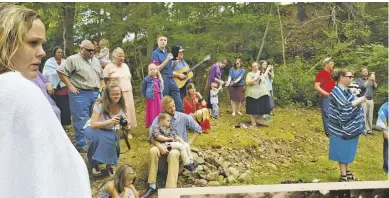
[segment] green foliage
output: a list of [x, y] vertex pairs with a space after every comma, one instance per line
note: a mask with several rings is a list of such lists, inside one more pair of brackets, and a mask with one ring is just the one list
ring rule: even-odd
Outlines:
[[[88, 2], [76, 2], [76, 7], [74, 33], [74, 43], [78, 44], [84, 39], [97, 39], [106, 38], [111, 42], [111, 49], [122, 47], [126, 53], [126, 58], [134, 77], [134, 86], [138, 86], [146, 73], [145, 69], [150, 60], [150, 55], [156, 44], [156, 36], [162, 33], [169, 37], [169, 46], [180, 44], [185, 48], [185, 59], [191, 66], [202, 60], [205, 55], [211, 54], [212, 60], [195, 70], [195, 82], [198, 88], [205, 87], [206, 77], [210, 65], [223, 57], [232, 62], [237, 57], [242, 57], [245, 66], [249, 66], [256, 58], [261, 45], [266, 25], [269, 21], [269, 27], [260, 58], [273, 61], [276, 66], [276, 77], [274, 83], [275, 97], [277, 105], [285, 105], [293, 103], [300, 103], [306, 105], [317, 105], [317, 96], [313, 88], [315, 75], [321, 70], [322, 64], [316, 64], [328, 56], [334, 57], [336, 68], [348, 68], [357, 71], [363, 66], [367, 66], [370, 71], [375, 71], [380, 88], [377, 92], [377, 102], [382, 103], [385, 94], [382, 90], [387, 90], [388, 34], [388, 3], [345, 2], [315, 3], [303, 3], [307, 18], [302, 24], [297, 18], [297, 4], [279, 5], [285, 41], [285, 51], [286, 67], [280, 66], [283, 61], [282, 44], [278, 16], [275, 11], [269, 14], [271, 3], [258, 2], [240, 3], [226, 2], [198, 3], [194, 2], [154, 3], [106, 2], [92, 3]], [[64, 3], [18, 3], [36, 10], [42, 15], [42, 19], [46, 26], [48, 43], [45, 48], [48, 52], [55, 45], [63, 43], [62, 32], [63, 9]], [[123, 42], [123, 38], [130, 35], [135, 38]], [[225, 94], [226, 100], [229, 94]]]

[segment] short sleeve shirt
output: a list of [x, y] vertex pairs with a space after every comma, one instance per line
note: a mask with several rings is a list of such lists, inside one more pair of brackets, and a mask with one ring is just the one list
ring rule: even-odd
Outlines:
[[327, 71], [323, 69], [323, 70], [318, 73], [316, 77], [315, 82], [319, 82], [320, 83], [320, 87], [325, 91], [329, 93], [331, 93], [331, 92], [335, 85], [335, 81], [332, 80], [331, 76], [331, 72]]

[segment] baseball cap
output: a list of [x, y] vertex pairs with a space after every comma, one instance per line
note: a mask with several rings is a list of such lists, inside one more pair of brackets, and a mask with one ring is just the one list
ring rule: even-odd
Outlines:
[[183, 52], [185, 49], [182, 48], [182, 46], [178, 46], [179, 48], [179, 52]]

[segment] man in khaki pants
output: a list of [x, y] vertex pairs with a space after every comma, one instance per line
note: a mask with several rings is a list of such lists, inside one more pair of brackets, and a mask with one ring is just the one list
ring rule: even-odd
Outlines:
[[377, 89], [377, 84], [376, 82], [374, 73], [371, 73], [373, 74], [369, 76], [369, 74], [368, 69], [364, 67], [361, 70], [362, 77], [357, 78], [356, 81], [358, 85], [361, 90], [361, 95], [365, 95], [367, 97], [367, 101], [363, 103], [362, 104], [364, 110], [365, 120], [366, 130], [367, 134], [372, 134], [374, 105], [373, 96], [373, 90]]
[[[158, 191], [157, 190], [156, 182], [158, 170], [158, 163], [161, 155], [167, 155], [168, 171], [166, 182], [166, 188], [176, 188], [177, 184], [179, 169], [180, 151], [174, 150], [168, 151], [166, 147], [158, 142], [151, 138], [152, 136], [153, 127], [158, 123], [158, 117], [156, 117], [153, 122], [149, 129], [149, 140], [154, 146], [150, 150], [149, 167], [148, 178], [149, 188], [140, 198], [148, 198]], [[171, 121], [171, 126], [177, 133], [177, 135], [190, 144], [203, 132], [199, 124], [194, 120], [192, 116], [179, 112], [175, 112], [175, 104], [173, 98], [169, 96], [164, 96], [161, 102], [163, 107], [163, 111], [169, 114], [173, 117]], [[188, 128], [196, 132], [188, 142], [187, 129]]]

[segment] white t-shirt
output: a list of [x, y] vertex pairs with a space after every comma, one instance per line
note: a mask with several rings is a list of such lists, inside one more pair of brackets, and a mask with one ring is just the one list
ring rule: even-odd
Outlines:
[[0, 166], [0, 197], [35, 197], [39, 198], [52, 197], [67, 197], [91, 198], [91, 193], [90, 182], [85, 162], [72, 144], [62, 127], [60, 122], [56, 117], [48, 101], [37, 86], [25, 78], [18, 72], [10, 72], [0, 75], [0, 157], [1, 161]]

